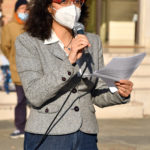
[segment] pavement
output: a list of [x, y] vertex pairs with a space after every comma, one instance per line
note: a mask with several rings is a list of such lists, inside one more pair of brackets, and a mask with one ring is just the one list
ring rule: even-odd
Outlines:
[[[98, 144], [99, 150], [150, 150], [150, 118], [144, 118], [142, 119], [126, 119], [98, 120], [98, 123], [100, 128], [100, 132], [98, 136]], [[5, 121], [0, 121], [0, 150], [23, 150], [23, 140], [22, 138], [18, 139], [10, 139], [9, 135], [14, 129], [13, 121], [12, 120], [9, 120]]]
[[98, 120], [100, 131], [100, 133], [98, 137], [99, 141], [98, 145], [100, 150], [150, 150], [150, 118], [145, 118], [141, 119], [128, 119], [108, 120]]
[[[98, 144], [99, 150], [150, 150], [150, 116], [145, 118], [137, 119], [102, 119], [103, 113], [98, 121], [99, 126], [100, 130], [98, 137]], [[0, 144], [0, 150], [23, 150], [23, 139], [11, 139], [9, 135], [15, 129], [13, 124], [13, 120], [11, 120], [13, 117], [14, 112], [13, 112], [16, 102], [16, 93], [12, 92], [8, 95], [1, 91], [0, 92]], [[145, 103], [149, 101], [149, 88], [143, 95], [140, 93], [142, 92], [140, 88], [137, 92], [137, 93], [142, 95], [142, 96], [138, 97], [135, 96], [134, 99], [139, 100], [144, 103], [144, 105], [147, 109], [149, 112], [149, 107], [148, 103]], [[122, 108], [118, 109], [117, 108], [117, 113], [114, 108], [111, 111], [112, 114], [118, 113], [120, 117], [122, 113], [123, 114], [127, 115], [129, 111], [129, 107], [128, 105], [127, 109], [123, 109], [121, 112]], [[139, 109], [132, 109], [132, 114], [135, 113], [134, 118], [136, 113], [139, 117]], [[140, 110], [141, 112], [142, 110], [142, 114], [145, 110], [142, 106]], [[148, 65], [149, 63], [149, 56], [147, 59]], [[144, 85], [148, 85], [150, 84], [146, 84], [143, 81]], [[143, 70], [147, 70], [149, 69], [145, 69]], [[143, 99], [144, 94], [145, 97]], [[139, 71], [142, 72], [143, 74], [143, 71]], [[142, 117], [145, 116], [144, 114]], [[148, 81], [147, 79], [146, 82]], [[6, 119], [8, 120], [3, 120]]]

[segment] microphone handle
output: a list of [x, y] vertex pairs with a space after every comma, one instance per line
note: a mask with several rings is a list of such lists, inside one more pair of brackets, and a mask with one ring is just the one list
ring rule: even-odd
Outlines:
[[[80, 34], [84, 35], [84, 30], [83, 29], [79, 29], [78, 31], [77, 29], [77, 35]], [[86, 49], [87, 51], [88, 46], [87, 46], [83, 49]]]
[[81, 29], [77, 31], [77, 34], [84, 34], [84, 31], [85, 30]]

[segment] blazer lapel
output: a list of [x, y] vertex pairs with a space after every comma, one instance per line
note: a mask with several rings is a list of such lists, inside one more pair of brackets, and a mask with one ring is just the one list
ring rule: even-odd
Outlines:
[[[93, 72], [92, 65], [93, 67], [93, 62], [92, 57], [88, 50], [85, 50], [82, 56], [78, 61], [78, 64], [81, 69], [82, 73], [85, 69], [85, 71], [84, 75], [87, 75]], [[53, 43], [55, 44], [49, 44], [48, 46], [48, 50], [56, 57], [62, 60], [64, 60], [66, 58], [66, 54], [64, 50], [62, 49], [58, 43]]]
[[58, 43], [56, 43], [48, 45], [49, 48], [48, 49], [54, 56], [62, 60], [64, 60], [66, 58], [66, 54], [64, 50], [62, 49]]

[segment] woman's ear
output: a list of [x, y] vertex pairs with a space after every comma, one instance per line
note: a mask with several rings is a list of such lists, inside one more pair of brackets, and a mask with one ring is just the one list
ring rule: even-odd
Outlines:
[[52, 6], [49, 6], [48, 8], [48, 12], [52, 14], [53, 12]]

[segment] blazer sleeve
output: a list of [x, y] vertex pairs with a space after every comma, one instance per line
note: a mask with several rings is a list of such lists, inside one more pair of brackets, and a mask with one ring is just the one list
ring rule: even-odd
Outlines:
[[8, 25], [6, 25], [2, 28], [1, 39], [1, 49], [3, 53], [7, 58], [9, 61], [9, 56], [11, 48], [11, 38], [9, 33], [9, 29]]
[[[59, 70], [57, 76], [52, 72], [49, 74], [43, 74], [42, 68], [42, 64], [41, 64], [39, 55], [38, 53], [36, 44], [32, 38], [28, 38], [27, 36], [20, 35], [17, 39], [15, 44], [16, 46], [16, 60], [17, 70], [19, 74], [25, 93], [26, 96], [29, 102], [35, 107], [39, 107], [43, 105], [46, 102], [57, 95], [58, 91], [68, 83], [73, 77], [76, 73], [74, 68], [71, 64], [68, 59], [68, 57], [63, 61], [62, 62], [61, 66], [53, 68]], [[68, 75], [68, 69], [71, 73], [71, 75]], [[64, 81], [63, 79], [62, 77], [64, 77]]]
[[[104, 81], [103, 81], [99, 78], [96, 86], [92, 91], [92, 93], [91, 91], [93, 103], [99, 107], [103, 108], [104, 107], [120, 104], [124, 104], [130, 101], [130, 97], [126, 98], [121, 97], [118, 92], [112, 93], [110, 91], [108, 87]], [[99, 69], [103, 67], [104, 66], [103, 55], [102, 44], [100, 40], [100, 38], [101, 37], [97, 36], [98, 50], [97, 52]]]

